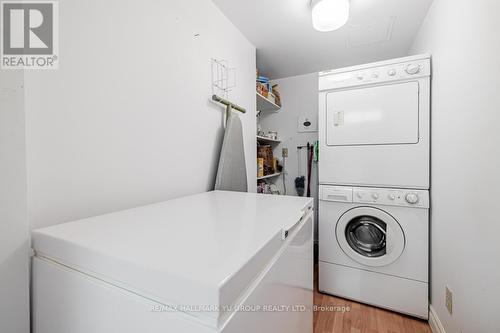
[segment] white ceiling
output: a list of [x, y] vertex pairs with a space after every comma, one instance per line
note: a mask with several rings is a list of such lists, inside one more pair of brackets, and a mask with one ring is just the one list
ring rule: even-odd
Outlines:
[[310, 0], [212, 0], [257, 48], [257, 64], [261, 74], [276, 78], [280, 78], [397, 57], [406, 55], [425, 16], [432, 0], [351, 0], [351, 14], [348, 23], [339, 30], [332, 32], [317, 32], [312, 27], [311, 21]]

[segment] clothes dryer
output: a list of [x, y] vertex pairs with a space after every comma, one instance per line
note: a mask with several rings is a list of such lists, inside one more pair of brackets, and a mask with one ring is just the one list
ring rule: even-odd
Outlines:
[[319, 133], [320, 149], [319, 180], [320, 184], [429, 189], [430, 141], [430, 86], [431, 66], [429, 54], [323, 72], [319, 73]]

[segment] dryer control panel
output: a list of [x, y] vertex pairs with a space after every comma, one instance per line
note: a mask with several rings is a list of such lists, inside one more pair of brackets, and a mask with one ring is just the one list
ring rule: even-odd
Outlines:
[[428, 191], [420, 190], [394, 189], [386, 188], [361, 188], [357, 187], [353, 189], [353, 203], [365, 203], [385, 205], [410, 207], [429, 208], [429, 195]]
[[336, 70], [320, 72], [319, 77], [319, 89], [320, 91], [358, 86], [370, 84], [378, 84], [402, 80], [409, 80], [424, 77], [429, 77], [431, 73], [431, 66], [430, 59], [416, 59], [416, 60], [398, 63], [386, 64], [381, 65], [379, 64], [356, 67], [352, 67], [340, 70]]

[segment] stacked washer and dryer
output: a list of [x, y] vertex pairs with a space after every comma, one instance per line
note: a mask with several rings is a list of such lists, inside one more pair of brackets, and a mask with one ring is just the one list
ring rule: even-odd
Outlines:
[[320, 122], [319, 199], [319, 290], [323, 292], [385, 308], [422, 318], [428, 319], [428, 260], [430, 160], [430, 55], [422, 55], [319, 73], [319, 116]]

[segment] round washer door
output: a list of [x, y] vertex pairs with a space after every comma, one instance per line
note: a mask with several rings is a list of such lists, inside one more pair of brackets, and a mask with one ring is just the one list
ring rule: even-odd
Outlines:
[[355, 261], [363, 265], [375, 267], [385, 266], [391, 264], [399, 258], [403, 252], [405, 247], [405, 238], [404, 233], [400, 225], [391, 215], [380, 209], [369, 207], [356, 207], [346, 212], [339, 218], [336, 228], [336, 238], [341, 248], [345, 254]]

